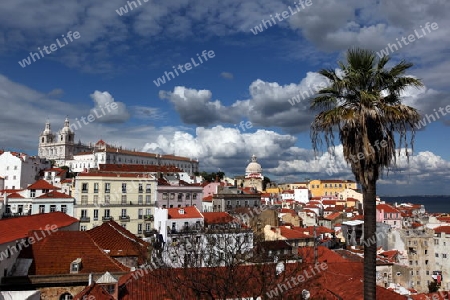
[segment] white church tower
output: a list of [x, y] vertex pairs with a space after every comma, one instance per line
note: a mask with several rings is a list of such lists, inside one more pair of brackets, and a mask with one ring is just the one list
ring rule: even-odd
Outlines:
[[62, 161], [69, 160], [73, 158], [74, 140], [75, 136], [74, 132], [70, 128], [70, 126], [68, 118], [66, 118], [64, 123], [64, 127], [59, 131], [58, 135], [52, 134], [51, 127], [49, 121], [46, 122], [45, 129], [41, 134], [39, 138], [39, 144], [38, 155], [45, 158], [49, 160], [57, 160], [59, 165]]

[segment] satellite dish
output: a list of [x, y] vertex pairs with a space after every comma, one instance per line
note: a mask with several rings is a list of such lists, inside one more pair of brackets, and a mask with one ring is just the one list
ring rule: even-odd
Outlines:
[[[285, 269], [285, 267], [283, 262], [279, 262], [278, 264], [277, 262], [276, 269], [276, 275], [280, 275]], [[277, 260], [279, 259], [277, 258], [276, 258]]]

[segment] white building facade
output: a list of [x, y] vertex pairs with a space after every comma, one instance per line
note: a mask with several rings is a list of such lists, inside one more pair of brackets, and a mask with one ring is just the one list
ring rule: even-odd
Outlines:
[[21, 153], [13, 152], [3, 152], [0, 156], [0, 176], [4, 178], [4, 189], [23, 189], [37, 180], [40, 171], [50, 167], [50, 162], [49, 162], [42, 158]]

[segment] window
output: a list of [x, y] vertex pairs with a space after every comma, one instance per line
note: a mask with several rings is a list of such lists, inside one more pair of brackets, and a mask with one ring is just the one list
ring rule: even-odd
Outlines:
[[138, 204], [143, 204], [143, 195], [138, 195]]
[[146, 215], [151, 215], [151, 210], [152, 209], [148, 208], [146, 210]]
[[190, 193], [186, 193], [185, 195], [185, 199], [187, 200], [191, 200], [190, 199], [191, 194]]
[[143, 193], [143, 187], [142, 183], [139, 183], [138, 186], [138, 191], [139, 193]]
[[151, 193], [151, 184], [146, 184], [146, 193]]
[[146, 231], [150, 231], [151, 229], [151, 224], [150, 223], [146, 223], [145, 228]]
[[428, 269], [426, 272], [426, 275], [430, 275]]
[[122, 183], [122, 193], [126, 193], [127, 191], [127, 184], [126, 183]]
[[122, 209], [121, 212], [121, 217], [126, 217], [127, 215], [127, 209]]
[[142, 234], [142, 223], [139, 223], [138, 226], [138, 234]]
[[88, 183], [82, 183], [82, 193], [88, 193]]
[[93, 198], [93, 203], [96, 205], [98, 205], [98, 198], [99, 196], [98, 195], [94, 195]]
[[443, 253], [442, 256], [443, 258], [447, 258], [447, 254]]
[[94, 209], [93, 215], [95, 215], [93, 217], [95, 222], [96, 221], [98, 220], [98, 209]]
[[14, 170], [17, 170], [18, 167], [16, 166], [14, 166]]
[[105, 193], [110, 193], [110, 189], [111, 187], [110, 183], [105, 183], [104, 187], [105, 185]]
[[39, 205], [39, 213], [45, 213], [45, 205]]
[[110, 202], [110, 195], [105, 195], [104, 202], [105, 204], [109, 204]]
[[14, 175], [13, 178], [13, 180], [16, 180], [16, 175]]
[[69, 293], [65, 292], [67, 293], [62, 294], [59, 299], [60, 300], [72, 300], [73, 298], [73, 296]]
[[178, 202], [182, 202], [183, 198], [183, 194], [182, 193], [178, 193]]
[[163, 193], [162, 198], [164, 200], [168, 200], [168, 193]]
[[127, 200], [127, 196], [126, 195], [122, 195], [121, 198], [121, 202], [122, 204], [126, 204]]
[[82, 195], [81, 198], [81, 205], [87, 205], [88, 201], [88, 196], [86, 195]]
[[67, 205], [61, 205], [61, 212], [66, 213], [67, 213]]
[[427, 254], [427, 250], [424, 250], [424, 254], [426, 255]]
[[30, 197], [36, 197], [36, 190], [35, 189], [31, 189], [30, 192]]
[[81, 218], [86, 218], [87, 216], [87, 210], [86, 209], [82, 209], [81, 212]]
[[435, 257], [439, 258], [437, 257], [439, 257], [439, 253], [435, 253]]
[[94, 183], [94, 193], [98, 193], [99, 187], [99, 183]]
[[50, 212], [55, 212], [56, 210], [56, 205], [50, 205]]
[[197, 193], [193, 193], [192, 195], [192, 199], [195, 200], [197, 199]]
[[170, 200], [174, 200], [175, 198], [175, 193], [170, 193]]
[[145, 200], [146, 204], [150, 204], [151, 202], [151, 195], [146, 195]]
[[143, 219], [143, 209], [139, 209], [138, 212], [138, 219]]
[[105, 218], [109, 218], [110, 216], [110, 210], [109, 209], [105, 209], [104, 212], [104, 216]]

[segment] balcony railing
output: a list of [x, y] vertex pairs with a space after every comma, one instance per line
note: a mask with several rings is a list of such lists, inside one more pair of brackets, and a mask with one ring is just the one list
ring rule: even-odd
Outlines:
[[154, 216], [152, 215], [145, 215], [144, 218], [145, 221], [154, 221]]
[[80, 217], [80, 222], [90, 222], [90, 217], [85, 216], [81, 216], [83, 217]]
[[102, 221], [108, 221], [113, 220], [115, 219], [111, 216], [103, 216], [102, 219]]
[[130, 216], [126, 215], [123, 215], [119, 217], [119, 220], [123, 222], [129, 222], [130, 220]]

